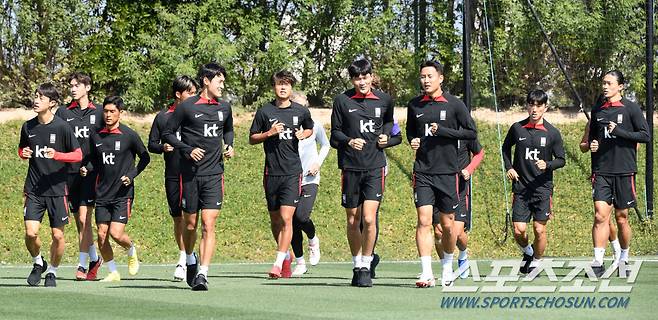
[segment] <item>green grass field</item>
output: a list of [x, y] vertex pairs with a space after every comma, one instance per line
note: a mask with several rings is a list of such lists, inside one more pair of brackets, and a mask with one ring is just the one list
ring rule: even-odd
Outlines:
[[[248, 123], [243, 122], [236, 127], [236, 157], [226, 162], [226, 193], [223, 210], [217, 226], [218, 246], [214, 261], [221, 263], [230, 262], [264, 262], [274, 260], [274, 245], [271, 236], [262, 185], [263, 150], [261, 145], [253, 146], [248, 145]], [[554, 211], [555, 219], [549, 224], [547, 256], [591, 256], [591, 222], [592, 218], [591, 187], [588, 179], [590, 165], [589, 154], [580, 153], [578, 146], [584, 123], [558, 126], [562, 133], [567, 151], [567, 165], [555, 173]], [[511, 238], [503, 245], [496, 244], [503, 226], [505, 206], [495, 125], [479, 123], [479, 138], [486, 151], [485, 159], [473, 178], [474, 225], [469, 246], [471, 256], [477, 258], [518, 257], [518, 249]], [[381, 213], [381, 228], [377, 251], [386, 260], [416, 260], [415, 233], [416, 216], [409, 182], [412, 165], [412, 153], [406, 141], [401, 145], [387, 150], [390, 168], [386, 183], [387, 187]], [[138, 246], [141, 253], [140, 258], [147, 263], [173, 262], [177, 257], [177, 250], [171, 234], [172, 225], [165, 199], [163, 184], [163, 163], [161, 155], [153, 155], [151, 164], [136, 180], [136, 198], [132, 217], [127, 229]], [[0, 188], [0, 264], [28, 264], [30, 260], [23, 242], [22, 203], [21, 192], [28, 163], [19, 159], [16, 153], [21, 122], [16, 121], [0, 125], [0, 172], [3, 181]], [[340, 203], [339, 173], [336, 163], [336, 152], [332, 149], [322, 168], [322, 180], [313, 215], [322, 244], [323, 258], [334, 261], [346, 261], [350, 260], [345, 233], [345, 215]], [[631, 215], [634, 235], [631, 251], [633, 255], [655, 255], [658, 251], [655, 234], [641, 229], [636, 217]], [[77, 261], [74, 224], [66, 228], [67, 248], [64, 259], [65, 264]], [[640, 208], [644, 209], [644, 148], [639, 153], [640, 172], [637, 178]], [[150, 124], [132, 125], [146, 140]], [[50, 244], [47, 221], [41, 231], [45, 245]], [[125, 263], [125, 256], [120, 254], [118, 263]]]
[[[490, 293], [464, 294], [442, 292], [441, 288], [418, 289], [414, 287], [415, 276], [420, 266], [414, 263], [388, 262], [380, 264], [374, 288], [354, 288], [349, 286], [351, 265], [344, 263], [320, 263], [302, 278], [271, 280], [265, 279], [269, 264], [235, 264], [213, 265], [210, 270], [210, 290], [206, 292], [193, 292], [182, 282], [171, 282], [171, 265], [157, 265], [143, 266], [137, 277], [128, 277], [117, 283], [73, 282], [73, 267], [61, 267], [57, 288], [27, 287], [25, 279], [30, 269], [26, 267], [0, 267], [0, 318], [7, 319], [179, 319], [183, 318], [206, 319], [434, 319], [442, 318], [455, 319], [621, 319], [652, 319], [658, 288], [658, 264], [653, 256], [653, 262], [644, 262], [630, 293], [580, 293], [576, 294], [556, 293], [547, 294], [529, 293]], [[442, 300], [461, 297], [478, 297], [483, 300], [478, 304], [485, 307], [484, 299], [516, 297], [551, 298], [586, 297], [601, 300], [624, 299], [626, 307], [601, 309], [596, 303], [593, 308], [556, 308], [535, 308], [483, 307], [474, 309], [442, 307]], [[480, 261], [480, 275], [487, 275], [489, 261]], [[546, 277], [534, 279], [531, 285], [545, 285], [549, 283]], [[458, 280], [457, 285], [484, 285], [468, 280]], [[569, 272], [565, 268], [555, 271], [560, 279]], [[623, 280], [612, 278], [611, 285], [624, 285]], [[127, 266], [119, 266], [122, 275], [127, 275]], [[584, 280], [584, 285], [597, 285], [584, 278], [576, 278]], [[529, 285], [519, 281], [507, 285]]]

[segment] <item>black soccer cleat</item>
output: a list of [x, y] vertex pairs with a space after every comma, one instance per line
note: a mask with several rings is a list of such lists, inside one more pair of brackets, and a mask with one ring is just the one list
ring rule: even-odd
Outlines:
[[33, 268], [29, 275], [27, 279], [27, 283], [31, 286], [36, 286], [40, 284], [41, 278], [42, 273], [47, 269], [48, 265], [45, 259], [42, 258], [43, 264], [44, 265], [33, 264]]
[[597, 278], [601, 278], [605, 272], [605, 268], [604, 264], [601, 264], [601, 266], [593, 266], [591, 267], [596, 277]]
[[371, 279], [375, 279], [376, 277], [376, 273], [375, 269], [378, 265], [380, 261], [380, 257], [378, 254], [374, 253], [373, 255], [373, 259], [371, 263], [370, 271], [370, 275]]
[[353, 268], [353, 276], [351, 282], [351, 286], [358, 286], [359, 268]]
[[201, 274], [199, 274], [194, 278], [194, 283], [192, 287], [192, 291], [208, 291], [208, 283], [205, 275]]
[[193, 287], [195, 278], [197, 276], [198, 266], [198, 256], [194, 253], [195, 260], [196, 262], [195, 263], [191, 265], [187, 264], [186, 281], [188, 285], [188, 286]]
[[532, 255], [528, 255], [524, 253], [523, 255], [522, 264], [520, 268], [520, 272], [523, 274], [528, 274], [530, 271], [530, 265], [533, 259], [533, 257]]
[[47, 273], [45, 277], [44, 287], [56, 287], [56, 276], [52, 273]]
[[359, 269], [358, 274], [357, 286], [360, 287], [372, 287], [373, 285], [372, 280], [370, 274], [370, 270], [368, 270], [368, 268], [363, 267]]

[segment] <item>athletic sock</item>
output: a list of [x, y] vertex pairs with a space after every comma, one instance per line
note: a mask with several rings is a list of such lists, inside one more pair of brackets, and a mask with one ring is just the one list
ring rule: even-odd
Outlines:
[[114, 260], [109, 260], [111, 261], [107, 261], [106, 264], [110, 273], [118, 271], [115, 263]]
[[370, 270], [372, 259], [373, 261], [373, 256], [371, 255], [369, 256], [362, 256], [362, 263], [361, 267], [363, 268], [364, 267]]
[[452, 264], [454, 259], [454, 255], [453, 253], [447, 254], [449, 253], [444, 252], [444, 257], [445, 258], [441, 259], [442, 267], [444, 270], [451, 270], [452, 272]]
[[302, 256], [296, 258], [296, 264], [299, 265], [305, 265], [305, 258]]
[[274, 265], [278, 266], [280, 269], [282, 266], [283, 262], [285, 259], [288, 253], [284, 252], [277, 251], [276, 254], [276, 259]]
[[317, 236], [312, 237], [314, 238], [309, 239], [309, 245], [311, 245], [312, 246], [317, 244], [318, 240]]
[[289, 260], [291, 259], [290, 250], [288, 250], [287, 252], [286, 250], [285, 260]]
[[79, 252], [79, 261], [78, 266], [85, 268], [86, 268], [87, 260], [89, 258], [89, 254], [85, 252]]
[[628, 262], [629, 256], [629, 248], [623, 249], [623, 247], [620, 251], [620, 256], [619, 260], [623, 262]]
[[605, 253], [605, 248], [594, 248], [594, 261], [593, 266], [602, 266]]
[[209, 266], [205, 266], [201, 265], [202, 266], [199, 266], [198, 274], [202, 274], [203, 275], [207, 278]]
[[610, 242], [611, 246], [612, 246], [614, 255], [614, 259], [615, 261], [619, 261], [620, 260], [621, 252], [621, 247], [618, 239], [614, 239], [616, 240]]
[[58, 267], [57, 267], [50, 265], [49, 265], [46, 271], [46, 274], [51, 273], [56, 276], [57, 270]]
[[133, 242], [132, 244], [131, 242], [131, 245], [129, 249], [128, 250], [127, 256], [128, 255], [130, 257], [134, 256], [135, 254], [136, 249]]
[[185, 251], [180, 251], [179, 256], [178, 263], [176, 264], [183, 266], [186, 264], [186, 256], [187, 256]]
[[421, 278], [426, 277], [433, 276], [432, 265], [432, 257], [430, 256], [422, 256], [420, 257], [421, 263]]
[[362, 259], [362, 255], [358, 255], [356, 256], [352, 256], [353, 266], [353, 268], [360, 268], [361, 266]]
[[90, 261], [98, 261], [99, 259], [97, 252], [96, 247], [94, 244], [90, 244], [88, 251], [89, 250], [88, 254], [89, 254]]
[[467, 250], [460, 251], [462, 250], [460, 250], [458, 258], [458, 260], [463, 260], [467, 259], [468, 256], [467, 251]]
[[534, 251], [532, 247], [533, 246], [529, 244], [525, 247], [521, 247], [522, 252], [527, 255], [532, 256], [534, 255]]
[[194, 255], [194, 253], [190, 254], [186, 254], [186, 264], [189, 265], [193, 265], [197, 263], [197, 261]]
[[33, 261], [33, 263], [39, 265], [43, 266], [43, 260], [40, 252], [39, 252], [36, 257], [32, 257]]

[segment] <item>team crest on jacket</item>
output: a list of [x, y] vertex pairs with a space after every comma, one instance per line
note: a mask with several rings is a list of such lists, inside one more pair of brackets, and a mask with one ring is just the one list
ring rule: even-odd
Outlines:
[[120, 147], [121, 147], [120, 141], [115, 141], [115, 151], [120, 151]]

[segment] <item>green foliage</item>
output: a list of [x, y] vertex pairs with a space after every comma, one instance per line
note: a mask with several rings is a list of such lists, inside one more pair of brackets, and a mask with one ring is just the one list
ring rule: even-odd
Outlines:
[[[463, 90], [461, 51], [462, 1], [374, 0], [225, 0], [159, 1], [1, 0], [0, 24], [0, 106], [26, 106], [34, 87], [40, 82], [53, 81], [66, 93], [65, 77], [72, 71], [81, 70], [91, 74], [94, 81], [92, 93], [98, 101], [108, 94], [122, 94], [131, 111], [148, 112], [162, 108], [173, 97], [170, 92], [171, 80], [178, 74], [194, 75], [201, 64], [216, 60], [228, 68], [227, 97], [231, 102], [253, 110], [272, 97], [269, 80], [272, 73], [284, 68], [291, 69], [301, 80], [297, 89], [306, 93], [312, 105], [329, 105], [334, 96], [350, 86], [345, 69], [359, 54], [370, 58], [381, 78], [381, 87], [392, 95], [400, 105], [418, 93], [417, 65], [430, 53], [446, 65], [446, 87], [460, 95]], [[590, 105], [598, 94], [601, 73], [614, 68], [622, 69], [631, 83], [628, 93], [644, 101], [644, 1], [640, 0], [533, 1], [543, 22], [586, 105]], [[530, 88], [541, 87], [551, 92], [553, 105], [570, 106], [574, 100], [524, 0], [491, 0], [486, 2], [490, 21], [499, 102], [506, 107], [519, 103]], [[491, 106], [493, 101], [485, 27], [484, 0], [472, 1], [472, 80], [475, 106]]]

